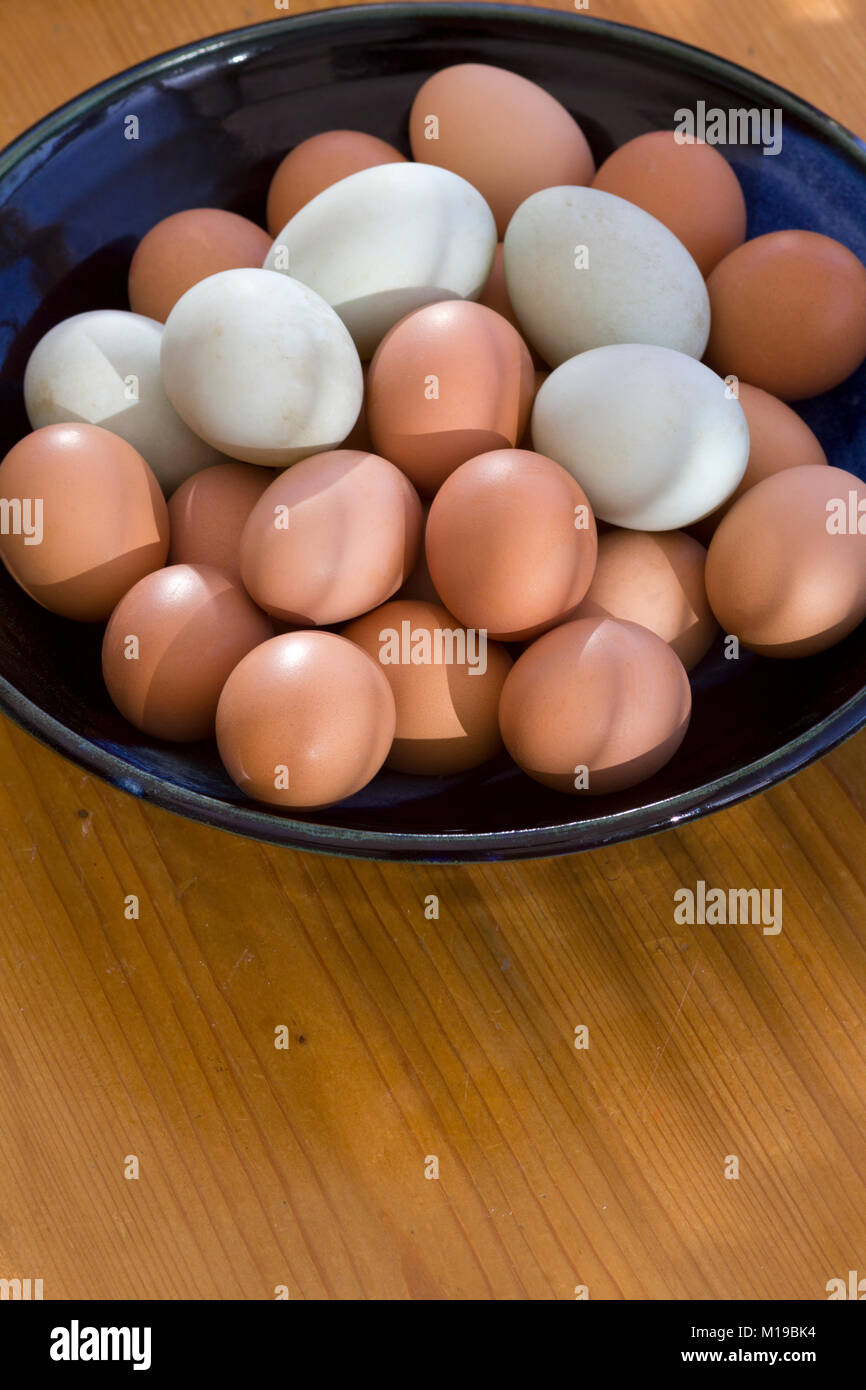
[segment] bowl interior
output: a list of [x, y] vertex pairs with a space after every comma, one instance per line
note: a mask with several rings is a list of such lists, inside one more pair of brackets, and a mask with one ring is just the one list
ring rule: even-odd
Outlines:
[[[226, 207], [262, 222], [269, 176], [287, 148], [321, 129], [352, 126], [382, 136], [408, 153], [407, 120], [412, 97], [426, 76], [451, 62], [478, 61], [502, 65], [539, 82], [578, 118], [599, 161], [626, 138], [671, 124], [679, 107], [784, 106], [782, 153], [767, 157], [758, 146], [722, 147], [746, 190], [750, 236], [794, 225], [835, 235], [866, 261], [866, 160], [857, 143], [808, 108], [747, 74], [688, 48], [585, 17], [484, 6], [415, 5], [335, 12], [269, 22], [147, 63], [85, 95], [16, 144], [0, 163], [0, 450], [4, 452], [29, 429], [22, 402], [23, 370], [32, 346], [59, 319], [95, 307], [126, 307], [126, 271], [136, 242], [160, 217], [195, 204]], [[830, 746], [864, 720], [866, 625], [828, 653], [804, 661], [724, 660], [721, 638], [693, 676], [694, 712], [687, 738], [675, 759], [649, 782], [616, 796], [569, 800], [532, 783], [503, 760], [458, 778], [428, 779], [385, 773], [348, 802], [327, 810], [285, 817], [247, 803], [222, 771], [213, 744], [176, 747], [145, 738], [114, 712], [101, 683], [99, 653], [102, 629], [65, 622], [37, 607], [3, 572], [0, 577], [0, 699], [9, 713], [62, 751], [127, 789], [201, 819], [268, 839], [346, 852], [429, 858], [495, 857], [589, 847], [691, 817], [765, 786]], [[800, 407], [834, 464], [863, 476], [866, 454], [865, 367], [842, 387]]]

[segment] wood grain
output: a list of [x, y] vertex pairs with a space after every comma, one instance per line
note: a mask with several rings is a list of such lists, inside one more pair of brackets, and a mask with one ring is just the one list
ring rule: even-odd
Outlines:
[[[571, 1299], [583, 1284], [593, 1299], [824, 1299], [827, 1279], [866, 1269], [866, 856], [862, 853], [866, 742], [861, 736], [789, 783], [732, 811], [657, 838], [569, 859], [478, 867], [417, 867], [329, 859], [271, 849], [173, 818], [94, 781], [5, 722], [0, 725], [0, 1277], [42, 1277], [46, 1298], [269, 1298], [284, 1284], [293, 1298]], [[4, 140], [83, 88], [155, 52], [207, 33], [272, 17], [274, 5], [230, 0], [57, 0], [41, 5], [0, 2], [0, 135]], [[866, 134], [866, 10], [857, 0], [593, 0], [591, 14], [657, 29], [713, 50], [778, 80]], [[782, 888], [783, 930], [675, 925], [673, 893], [702, 879], [710, 885]], [[724, 1178], [727, 1155], [739, 1158], [739, 1180]], [[439, 920], [424, 917], [429, 894], [439, 897]], [[139, 920], [124, 915], [129, 894], [140, 898]], [[141, 1165], [137, 1181], [123, 1176], [128, 1155]], [[289, 1028], [289, 1048], [274, 1048], [279, 1026]], [[589, 1027], [589, 1048], [574, 1047], [579, 1026]]]

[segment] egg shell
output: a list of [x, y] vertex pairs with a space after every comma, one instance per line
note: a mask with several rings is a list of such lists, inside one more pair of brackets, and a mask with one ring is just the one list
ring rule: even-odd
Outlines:
[[517, 447], [534, 452], [531, 424], [532, 408], [542, 385], [549, 375], [548, 371], [535, 369], [532, 399], [532, 406], [528, 415], [522, 437], [519, 439]]
[[445, 607], [467, 627], [487, 630], [490, 636], [503, 641], [521, 641], [566, 618], [576, 608], [588, 588], [596, 562], [596, 527], [585, 493], [566, 470], [540, 454], [514, 449], [488, 452], [464, 463], [447, 479], [432, 502], [426, 529], [426, 551], [430, 575]]
[[359, 358], [344, 325], [326, 302], [301, 282], [260, 268], [223, 271], [195, 285], [176, 303], [164, 328], [161, 352], [162, 377], [169, 399], [191, 429], [230, 457], [265, 466], [286, 466], [300, 458], [332, 448], [346, 437], [357, 419], [362, 402], [363, 380]]
[[688, 525], [715, 509], [731, 494], [744, 475], [749, 449], [748, 429], [742, 408], [719, 377], [691, 356], [655, 346], [621, 344], [586, 352], [559, 366], [540, 387], [533, 409], [531, 427], [535, 447], [570, 470], [584, 489], [597, 516], [611, 524], [644, 530], [673, 530]]
[[387, 460], [362, 451], [338, 450], [306, 459], [277, 477], [257, 503], [245, 526], [241, 543], [241, 573], [248, 592], [261, 607], [282, 620], [307, 626], [324, 626], [344, 622], [384, 602], [396, 592], [413, 567], [421, 541], [421, 506], [417, 494], [402, 473]]
[[[439, 605], [440, 600], [430, 575], [426, 557], [426, 547], [423, 543], [419, 545], [415, 563], [395, 596], [396, 599], [413, 599]], [[421, 536], [425, 535], [430, 506], [429, 502], [421, 502]]]
[[847, 247], [827, 236], [806, 230], [775, 231], [753, 239], [724, 257], [707, 279], [712, 311], [712, 328], [706, 354], [708, 363], [723, 375], [732, 374], [787, 401], [801, 400], [829, 390], [848, 378], [866, 358], [866, 267]]
[[413, 103], [409, 120], [410, 142], [415, 160], [449, 169], [477, 188], [491, 207], [501, 237], [518, 206], [534, 192], [556, 184], [587, 184], [596, 168], [590, 148], [578, 123], [554, 97], [534, 82], [507, 70], [485, 64], [459, 64], [439, 70], [421, 86]]
[[651, 630], [631, 622], [595, 617], [568, 622], [539, 638], [520, 656], [505, 681], [500, 702], [500, 725], [506, 748], [519, 766], [534, 779], [560, 792], [606, 794], [629, 788], [653, 775], [675, 754], [687, 731], [691, 709], [691, 693], [687, 674], [672, 648]]
[[359, 450], [363, 452], [374, 452], [367, 419], [366, 394], [369, 369], [369, 363], [362, 363], [363, 383], [363, 394], [361, 407], [356, 421], [352, 429], [340, 445], [341, 448]]
[[447, 298], [477, 298], [489, 274], [497, 241], [493, 214], [479, 193], [461, 178], [447, 170], [410, 162], [378, 166], [360, 171], [332, 185], [307, 204], [287, 224], [275, 240], [264, 266], [297, 278], [330, 303], [347, 326], [362, 358], [369, 358], [389, 328], [415, 308]]
[[[503, 242], [499, 241], [496, 246], [493, 263], [489, 276], [478, 298], [477, 302], [491, 309], [507, 320], [522, 337], [522, 332], [509, 297], [505, 279]], [[547, 368], [541, 357], [534, 349], [530, 348], [534, 369]]]
[[163, 325], [150, 318], [120, 310], [95, 310], [73, 316], [57, 324], [39, 342], [28, 359], [24, 380], [25, 407], [33, 429], [54, 423], [82, 421], [102, 427], [126, 440], [144, 457], [167, 494], [194, 472], [218, 462], [222, 456], [188, 428], [173, 407], [162, 385], [160, 358]]
[[520, 333], [520, 328], [509, 297], [505, 277], [503, 253], [503, 244], [500, 240], [496, 246], [491, 270], [478, 298], [478, 302], [502, 316]]
[[245, 524], [254, 507], [275, 476], [271, 470], [237, 462], [226, 462], [201, 471], [186, 480], [174, 493], [168, 503], [171, 536], [168, 559], [170, 564], [189, 564], [215, 567], [240, 580], [240, 541]]
[[217, 709], [216, 732], [219, 753], [229, 775], [248, 797], [286, 808], [315, 808], [338, 802], [360, 790], [376, 775], [391, 748], [396, 722], [394, 699], [381, 666], [353, 643], [332, 633], [300, 631], [276, 637], [255, 648], [237, 665], [224, 686]]
[[105, 632], [102, 649], [102, 672], [111, 700], [131, 724], [154, 737], [178, 743], [213, 737], [217, 704], [224, 683], [238, 662], [254, 647], [274, 636], [271, 621], [255, 606], [241, 586], [222, 571], [206, 566], [175, 564], [149, 574], [133, 586], [114, 609]]
[[747, 220], [744, 193], [731, 166], [717, 148], [699, 141], [679, 141], [672, 129], [643, 133], [619, 147], [599, 166], [591, 186], [634, 203], [663, 223], [688, 250], [705, 277], [724, 256], [745, 240]]
[[615, 343], [653, 343], [700, 358], [705, 350], [710, 325], [709, 302], [705, 281], [689, 252], [661, 222], [633, 204], [595, 188], [551, 187], [530, 197], [516, 211], [504, 236], [504, 267], [509, 296], [525, 338], [552, 367], [582, 352]]
[[[63, 424], [46, 425], [21, 439], [0, 463], [0, 496], [20, 506], [23, 523], [30, 514], [31, 538], [21, 529], [0, 532], [0, 557], [13, 577], [29, 595], [51, 612], [81, 621], [105, 620], [125, 592], [143, 576], [165, 564], [169, 541], [167, 505], [154, 474], [139, 453], [122, 438], [93, 424]], [[33, 526], [41, 509], [41, 524]]]
[[244, 267], [260, 267], [269, 249], [271, 239], [266, 231], [248, 219], [232, 212], [213, 208], [194, 208], [181, 211], [161, 220], [145, 234], [135, 251], [130, 265], [128, 285], [130, 305], [134, 312], [164, 322], [180, 297], [196, 283], [217, 272]]
[[698, 540], [707, 546], [720, 521], [736, 500], [763, 478], [791, 467], [826, 464], [827, 458], [818, 439], [803, 419], [789, 406], [771, 394], [740, 381], [736, 386], [738, 399], [745, 415], [749, 431], [750, 442], [748, 462], [742, 479], [727, 501], [708, 516], [694, 524], [693, 531]]
[[423, 495], [432, 497], [450, 473], [466, 460], [493, 449], [514, 447], [527, 424], [536, 382], [529, 352], [517, 331], [496, 312], [471, 301], [451, 300], [417, 309], [392, 328], [378, 346], [369, 368], [366, 397], [367, 420], [374, 449], [402, 469]]
[[670, 645], [688, 672], [698, 663], [710, 648], [718, 628], [706, 596], [704, 575], [706, 555], [703, 545], [681, 531], [649, 532], [615, 529], [599, 537], [597, 565], [589, 588], [574, 617], [607, 617], [635, 622], [651, 630]]
[[326, 188], [346, 177], [367, 168], [387, 163], [405, 162], [405, 156], [391, 145], [375, 136], [357, 130], [331, 130], [316, 134], [302, 141], [283, 158], [272, 177], [267, 196], [267, 224], [272, 236], [276, 237], [289, 220], [305, 205]]
[[443, 775], [466, 770], [486, 762], [503, 749], [497, 717], [501, 689], [512, 662], [505, 648], [476, 634], [468, 634], [440, 604], [397, 599], [351, 622], [342, 633], [379, 662], [394, 695], [396, 711], [395, 737], [385, 765], [395, 770], [414, 774]]
[[824, 465], [806, 465], [770, 475], [743, 495], [720, 522], [707, 552], [706, 581], [709, 602], [725, 633], [735, 635], [742, 645], [765, 656], [786, 658], [812, 655], [836, 644], [866, 617], [866, 484], [848, 471]]

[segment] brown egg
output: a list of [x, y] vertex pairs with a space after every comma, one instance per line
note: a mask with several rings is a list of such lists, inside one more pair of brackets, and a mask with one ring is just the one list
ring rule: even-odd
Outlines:
[[[503, 256], [503, 244], [500, 240], [496, 246], [492, 268], [489, 277], [478, 298], [477, 302], [497, 313], [508, 321], [518, 333], [522, 333], [509, 297], [505, 280]], [[529, 348], [534, 368], [543, 368], [546, 375], [548, 369], [542, 359], [533, 349]]]
[[215, 273], [236, 268], [260, 268], [271, 247], [271, 238], [263, 229], [244, 217], [228, 211], [212, 208], [193, 208], [176, 213], [155, 224], [139, 243], [130, 264], [128, 289], [130, 305], [134, 312], [164, 322], [177, 301], [193, 285]]
[[588, 184], [595, 170], [592, 154], [581, 128], [565, 108], [542, 87], [508, 70], [481, 64], [462, 64], [439, 70], [421, 86], [410, 112], [410, 138], [413, 156], [418, 161], [437, 165], [463, 177], [481, 193], [493, 211], [500, 240], [516, 208], [533, 193], [552, 186]]
[[352, 642], [328, 632], [300, 631], [273, 638], [249, 652], [229, 676], [219, 701], [216, 722], [218, 748], [227, 772], [247, 796], [282, 807], [315, 808], [341, 801], [366, 785], [380, 769], [391, 747], [396, 721], [394, 698], [381, 666]]
[[[532, 417], [532, 404], [522, 436], [518, 441], [517, 448], [533, 451], [533, 446], [531, 425]], [[549, 371], [537, 369], [534, 374], [534, 381], [532, 399], [533, 404], [543, 383], [550, 374]]]
[[492, 637], [506, 641], [521, 641], [564, 619], [576, 608], [589, 587], [596, 561], [597, 544], [595, 522], [585, 494], [571, 475], [550, 459], [526, 450], [493, 450], [465, 463], [446, 480], [432, 504], [426, 530], [426, 551], [431, 577], [445, 607], [466, 626], [486, 629]]
[[[419, 544], [417, 557], [413, 567], [395, 596], [396, 599], [412, 599], [439, 605], [440, 601], [431, 577], [427, 563], [425, 544]], [[421, 534], [424, 535], [430, 507], [429, 502], [422, 502]]]
[[740, 404], [745, 414], [749, 430], [750, 450], [745, 474], [732, 495], [721, 507], [689, 528], [704, 545], [708, 544], [720, 521], [738, 498], [765, 477], [788, 468], [828, 463], [823, 448], [810, 428], [791, 407], [763, 390], [740, 381], [737, 390]]
[[684, 667], [670, 646], [649, 629], [634, 623], [598, 617], [568, 622], [539, 638], [520, 656], [505, 682], [500, 703], [500, 725], [506, 748], [519, 766], [536, 780], [561, 792], [599, 794], [619, 791], [645, 780], [670, 760], [685, 736], [691, 712], [691, 691]]
[[125, 592], [143, 576], [164, 564], [170, 539], [166, 502], [154, 474], [139, 453], [121, 437], [92, 424], [64, 423], [45, 426], [26, 436], [10, 450], [0, 466], [0, 497], [9, 500], [11, 525], [0, 534], [0, 557], [15, 580], [38, 602], [54, 613], [82, 621], [105, 620]]
[[792, 468], [765, 478], [738, 500], [718, 526], [707, 553], [706, 582], [709, 602], [725, 633], [735, 635], [743, 646], [769, 657], [799, 657], [823, 651], [845, 637], [866, 617], [866, 485], [853, 474], [824, 464]]
[[731, 166], [717, 149], [703, 142], [678, 143], [672, 130], [645, 133], [623, 144], [601, 164], [592, 181], [592, 186], [630, 201], [655, 217], [674, 233], [691, 254], [705, 277], [725, 255], [744, 242], [746, 232], [746, 204], [740, 184]]
[[388, 163], [405, 162], [405, 156], [385, 141], [363, 132], [352, 130], [333, 130], [317, 134], [301, 142], [285, 156], [275, 171], [269, 189], [267, 203], [267, 225], [273, 237], [277, 236], [300, 208], [333, 184], [361, 170]]
[[503, 684], [512, 662], [505, 648], [478, 633], [465, 631], [440, 604], [395, 600], [350, 623], [342, 633], [380, 663], [394, 696], [396, 708], [396, 735], [385, 764], [395, 770], [414, 774], [443, 775], [473, 768], [495, 756], [502, 748], [498, 722], [498, 705]]
[[423, 495], [433, 496], [447, 476], [468, 459], [493, 449], [513, 447], [526, 427], [533, 398], [535, 378], [529, 351], [517, 331], [495, 312], [471, 301], [450, 300], [417, 309], [398, 322], [384, 337], [371, 361], [367, 378], [366, 417], [375, 450], [401, 468]]
[[496, 246], [493, 264], [488, 278], [478, 298], [478, 303], [492, 310], [504, 318], [519, 332], [521, 331], [509, 297], [504, 273], [503, 244], [500, 240]]
[[745, 243], [723, 259], [708, 277], [712, 321], [705, 361], [724, 378], [731, 374], [785, 400], [796, 401], [828, 391], [849, 377], [866, 358], [866, 267], [847, 247], [827, 236], [809, 231], [790, 230], [768, 233]]
[[111, 700], [130, 723], [152, 736], [170, 741], [183, 742], [213, 737], [218, 697], [233, 668], [250, 650], [273, 636], [272, 622], [254, 605], [239, 583], [224, 572], [207, 566], [176, 564], [147, 575], [125, 594], [112, 614], [103, 638], [102, 671]]
[[607, 617], [635, 622], [654, 632], [670, 645], [688, 672], [706, 655], [718, 629], [706, 596], [704, 577], [706, 551], [697, 541], [682, 532], [645, 532], [615, 528], [599, 538], [597, 565], [589, 588], [574, 618]]
[[221, 569], [240, 580], [240, 545], [243, 529], [252, 510], [276, 475], [270, 468], [231, 461], [204, 469], [189, 477], [172, 495], [168, 504], [171, 533], [169, 564], [184, 563], [211, 566]]
[[342, 449], [349, 449], [369, 453], [374, 451], [367, 420], [366, 401], [366, 396], [369, 368], [369, 362], [361, 362], [363, 381], [363, 394], [358, 416], [350, 432], [338, 446]]
[[396, 592], [414, 565], [421, 538], [421, 507], [417, 494], [402, 473], [385, 459], [361, 451], [337, 450], [305, 458], [278, 476], [259, 500], [245, 525], [241, 543], [241, 574], [247, 590], [263, 609], [286, 622], [322, 626], [343, 622], [381, 604]]

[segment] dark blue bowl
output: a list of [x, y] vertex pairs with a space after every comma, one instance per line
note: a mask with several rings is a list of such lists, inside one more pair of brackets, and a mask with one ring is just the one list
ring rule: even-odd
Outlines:
[[[288, 147], [332, 126], [367, 129], [408, 151], [407, 120], [412, 97], [427, 75], [455, 61], [483, 61], [511, 69], [542, 84], [578, 118], [599, 161], [624, 139], [671, 124], [677, 108], [782, 108], [783, 152], [771, 158], [752, 145], [725, 150], [746, 191], [750, 236], [792, 225], [830, 233], [866, 260], [866, 146], [795, 96], [744, 70], [668, 39], [582, 16], [488, 5], [416, 4], [342, 10], [269, 21], [162, 55], [96, 87], [35, 126], [0, 157], [0, 450], [4, 452], [29, 429], [21, 400], [24, 365], [34, 344], [60, 318], [94, 307], [124, 307], [127, 268], [135, 243], [155, 221], [186, 206], [224, 206], [263, 222], [269, 176]], [[426, 860], [470, 860], [548, 855], [586, 849], [682, 823], [765, 789], [823, 754], [866, 722], [866, 625], [828, 653], [798, 662], [723, 658], [720, 642], [693, 675], [694, 713], [686, 740], [672, 763], [645, 784], [615, 796], [570, 800], [531, 782], [503, 760], [461, 777], [428, 780], [383, 773], [364, 791], [340, 806], [289, 818], [245, 801], [223, 773], [212, 744], [177, 747], [143, 737], [109, 703], [100, 677], [100, 630], [65, 622], [32, 603], [4, 573], [0, 578], [0, 706], [21, 725], [80, 765], [138, 796], [204, 822], [265, 840], [344, 854]], [[841, 387], [801, 408], [834, 463], [863, 477], [866, 457], [865, 369]], [[138, 140], [125, 139], [129, 116], [138, 117]]]

